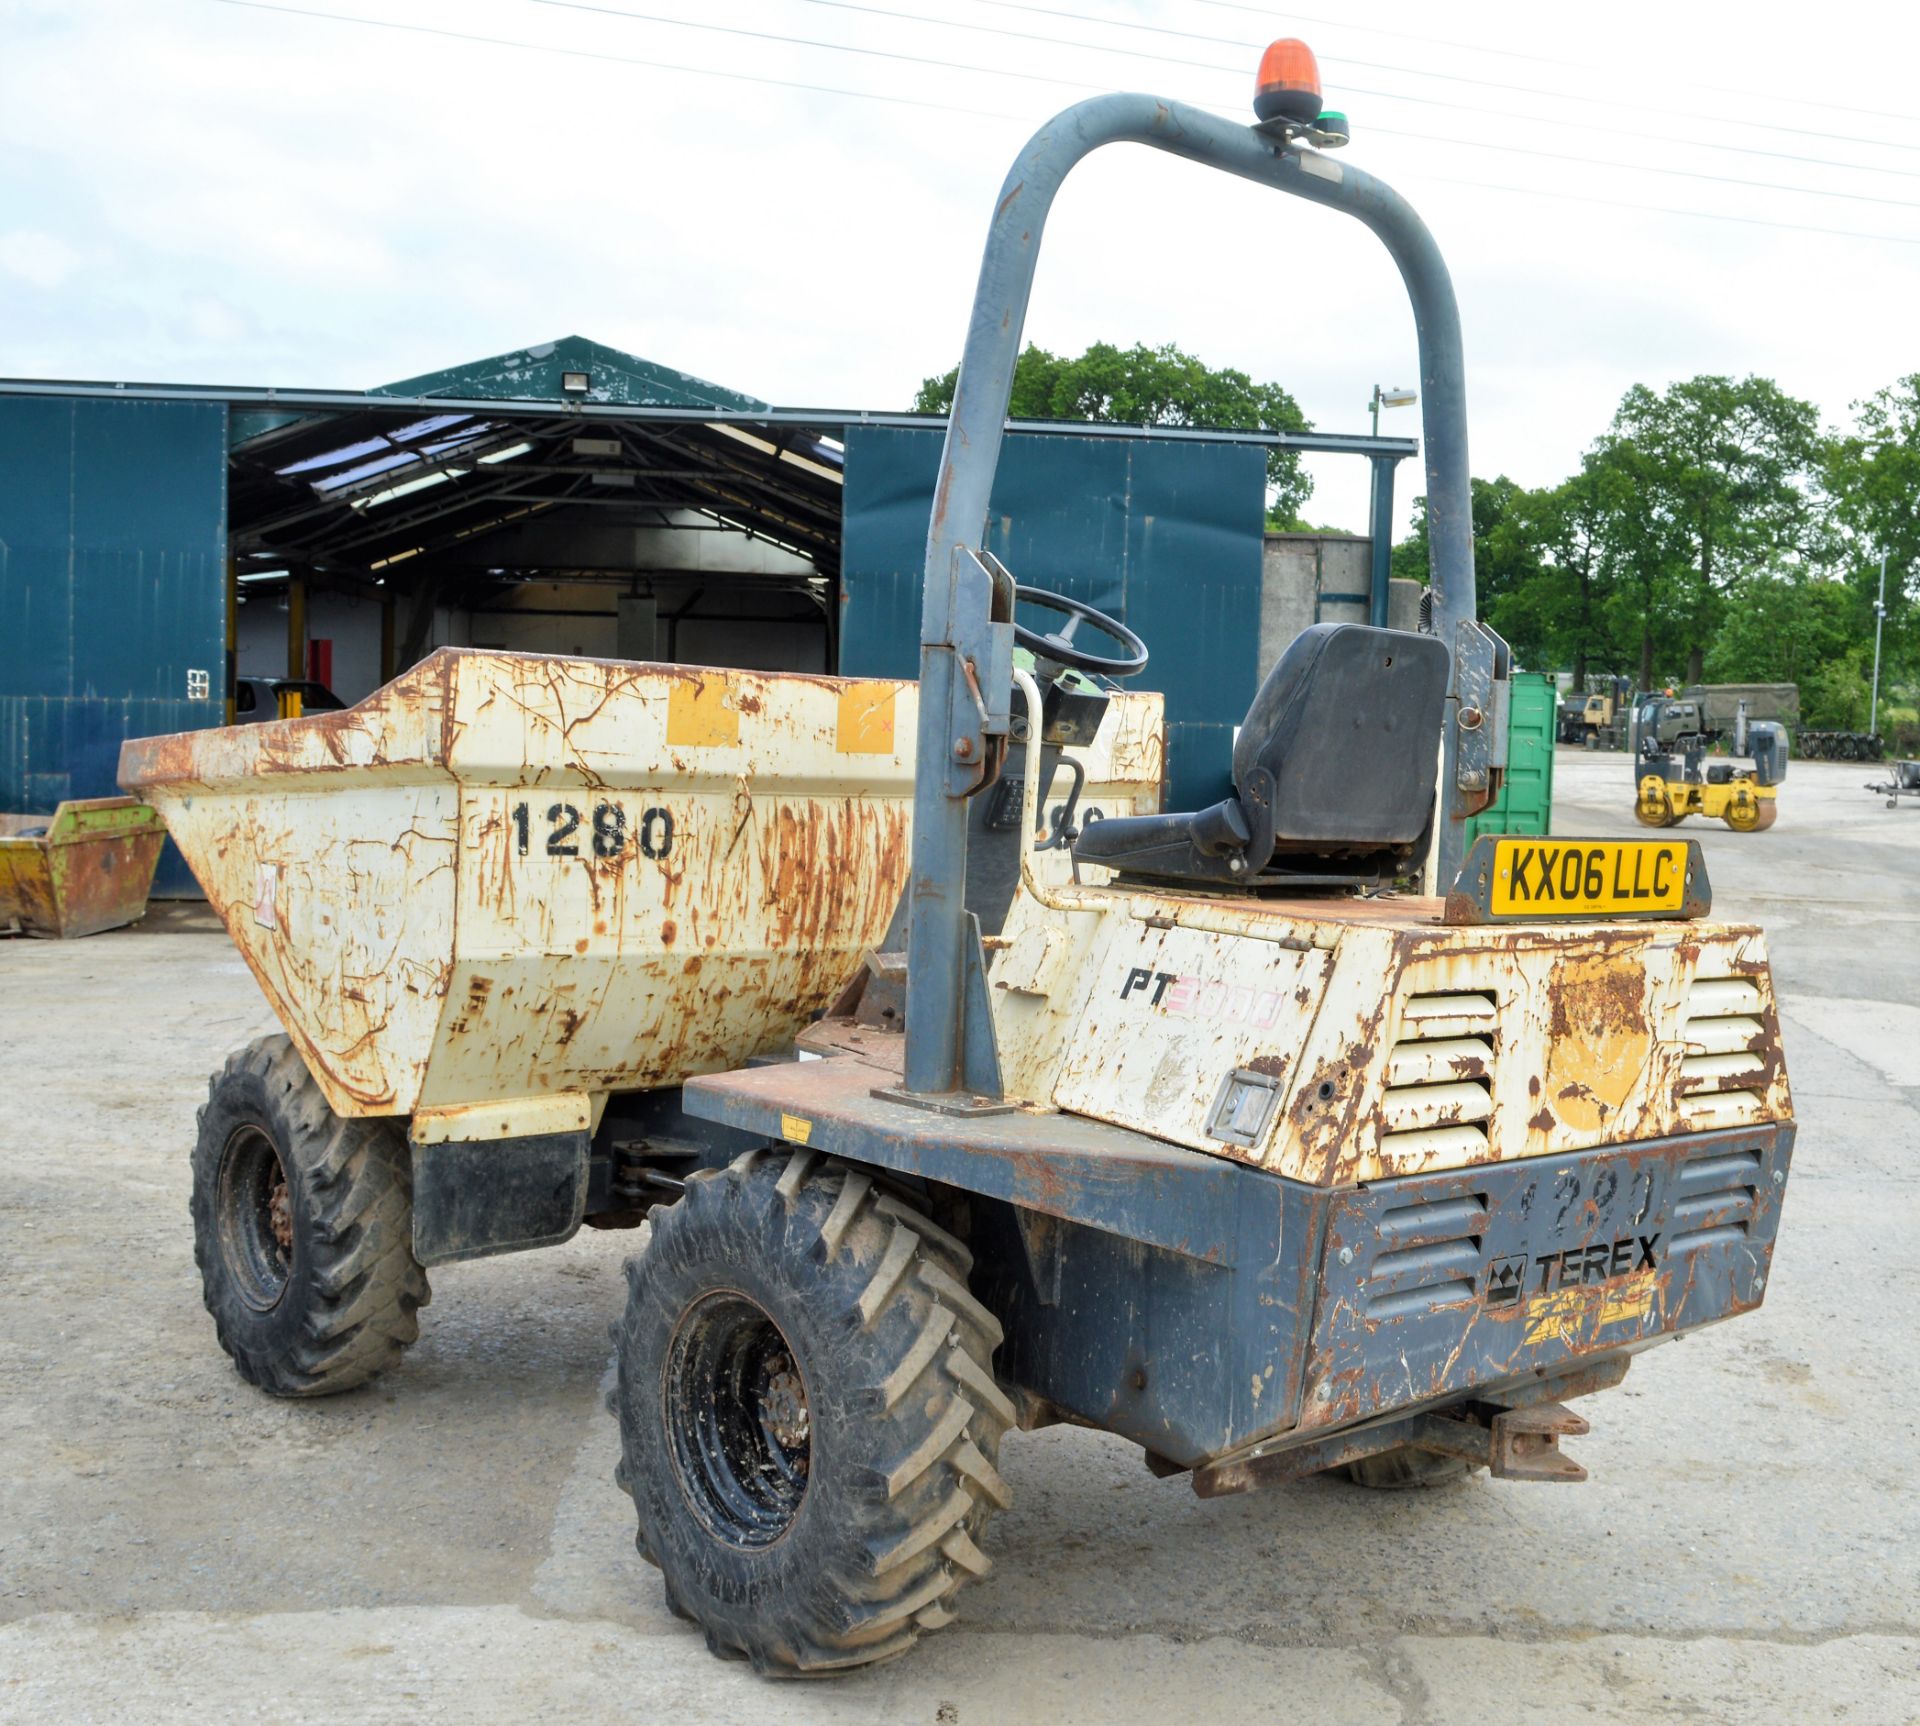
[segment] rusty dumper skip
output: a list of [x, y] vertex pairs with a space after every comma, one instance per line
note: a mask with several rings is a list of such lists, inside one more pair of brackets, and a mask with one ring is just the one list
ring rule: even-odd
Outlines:
[[[444, 655], [349, 714], [129, 747], [125, 781], [159, 803], [293, 1036], [243, 1050], [214, 1081], [195, 1156], [198, 1250], [222, 1340], [250, 1379], [287, 1394], [342, 1389], [388, 1364], [414, 1334], [426, 1263], [653, 1217], [616, 1334], [622, 1484], [674, 1610], [767, 1674], [811, 1673], [887, 1659], [951, 1619], [1009, 1489], [996, 1464], [1007, 1431], [1065, 1420], [1118, 1432], [1206, 1496], [1338, 1468], [1363, 1485], [1420, 1485], [1481, 1467], [1508, 1478], [1581, 1479], [1558, 1440], [1586, 1428], [1565, 1400], [1618, 1382], [1634, 1353], [1761, 1302], [1794, 1135], [1769, 968], [1757, 929], [1711, 922], [1697, 845], [1483, 838], [1463, 856], [1462, 824], [1499, 786], [1507, 652], [1475, 619], [1462, 364], [1452, 286], [1427, 230], [1391, 189], [1324, 152], [1344, 138], [1299, 43], [1274, 45], [1249, 128], [1138, 95], [1081, 103], [1028, 143], [996, 204], [930, 527], [918, 687]], [[1158, 706], [1110, 687], [1146, 662], [1139, 640], [1079, 602], [1046, 634], [1014, 621], [1033, 596], [979, 547], [1037, 248], [1051, 196], [1075, 162], [1116, 140], [1158, 148], [1357, 216], [1385, 242], [1410, 291], [1420, 332], [1432, 553], [1432, 633], [1316, 625], [1269, 672], [1235, 740], [1232, 795], [1197, 813], [1158, 813]], [[1013, 856], [998, 904], [967, 891], [997, 833]], [[1399, 894], [1431, 856], [1443, 898]]]

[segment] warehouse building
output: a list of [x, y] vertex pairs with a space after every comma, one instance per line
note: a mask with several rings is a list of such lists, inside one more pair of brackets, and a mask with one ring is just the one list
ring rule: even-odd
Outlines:
[[[436, 646], [455, 645], [858, 675], [915, 675], [923, 550], [944, 422], [912, 414], [784, 409], [576, 336], [364, 392], [0, 380], [0, 810], [46, 812], [62, 798], [110, 794], [123, 738], [271, 716], [294, 701], [356, 700]], [[1374, 464], [1377, 520], [1390, 520], [1394, 467], [1416, 448], [1406, 439], [1021, 424], [1010, 437], [994, 495], [988, 547], [1026, 584], [1069, 592], [1117, 614], [1164, 652], [1146, 680], [1168, 696], [1170, 796], [1193, 807], [1219, 794], [1236, 725], [1266, 665], [1303, 621], [1389, 617], [1385, 551], [1365, 540], [1264, 534], [1265, 450], [1272, 444], [1362, 456]], [[163, 871], [161, 891], [191, 887], [176, 858]], [[1392, 621], [1410, 622], [1409, 595], [1397, 595]]]

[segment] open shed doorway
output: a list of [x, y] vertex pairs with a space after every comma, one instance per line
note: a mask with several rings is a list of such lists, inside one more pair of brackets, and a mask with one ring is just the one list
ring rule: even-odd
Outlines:
[[[580, 342], [577, 353], [539, 356], [558, 371], [554, 403], [465, 397], [423, 408], [420, 396], [492, 380], [454, 373], [391, 387], [408, 401], [387, 406], [375, 392], [343, 411], [237, 419], [229, 473], [230, 543], [236, 590], [234, 657], [241, 693], [257, 679], [311, 679], [351, 704], [439, 645], [822, 673], [837, 669], [843, 449], [819, 428], [739, 419], [762, 403], [675, 373], [633, 378], [646, 363]], [[623, 398], [645, 412], [619, 417]]]

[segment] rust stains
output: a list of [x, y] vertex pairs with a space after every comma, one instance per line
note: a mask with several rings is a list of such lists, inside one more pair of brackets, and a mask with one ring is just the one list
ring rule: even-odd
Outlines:
[[1555, 968], [1548, 983], [1547, 1067], [1543, 1080], [1556, 1121], [1578, 1132], [1603, 1131], [1641, 1083], [1651, 1052], [1644, 966], [1605, 949], [1565, 960]]
[[1029, 1152], [1015, 1152], [1009, 1158], [1021, 1193], [1032, 1203], [1044, 1209], [1060, 1210], [1071, 1196], [1057, 1159], [1047, 1155]]
[[[734, 1065], [792, 1038], [884, 928], [904, 874], [910, 776], [892, 759], [848, 765], [831, 747], [844, 680], [446, 650], [347, 713], [151, 740], [131, 748], [128, 778], [154, 781], [152, 802], [172, 824], [265, 992], [341, 1114], [406, 1114], [417, 1106], [555, 1089], [632, 1090]], [[760, 720], [724, 791], [699, 750], [664, 747], [669, 691], [692, 680], [722, 686], [737, 709]], [[261, 870], [273, 871], [272, 922], [258, 922]], [[558, 832], [549, 805], [578, 810], [574, 836]], [[484, 957], [487, 976], [474, 976], [462, 952]], [[602, 801], [619, 814], [595, 825]]]

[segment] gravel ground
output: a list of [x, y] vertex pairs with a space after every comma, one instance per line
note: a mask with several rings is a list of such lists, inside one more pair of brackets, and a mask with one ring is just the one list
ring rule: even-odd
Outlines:
[[[587, 1234], [558, 1250], [437, 1270], [421, 1342], [386, 1380], [324, 1404], [276, 1404], [245, 1387], [216, 1349], [191, 1262], [186, 1151], [206, 1077], [229, 1048], [272, 1026], [256, 987], [204, 910], [162, 907], [142, 927], [72, 944], [0, 944], [0, 1721], [526, 1721], [1141, 1722], [1306, 1719], [1341, 1722], [1920, 1720], [1920, 1432], [1920, 1174], [1920, 812], [1884, 810], [1858, 766], [1796, 763], [1771, 833], [1744, 837], [1698, 823], [1722, 912], [1769, 927], [1801, 1132], [1775, 1270], [1760, 1314], [1645, 1357], [1620, 1391], [1585, 1405], [1595, 1432], [1570, 1446], [1593, 1474], [1578, 1490], [1484, 1480], [1429, 1494], [1367, 1495], [1325, 1480], [1204, 1504], [1112, 1438], [1065, 1428], [1009, 1440], [1004, 1462], [1017, 1502], [989, 1531], [996, 1571], [965, 1597], [961, 1622], [896, 1665], [827, 1685], [769, 1686], [709, 1657], [632, 1552], [630, 1507], [610, 1482], [616, 1438], [599, 1402], [630, 1237]], [[1631, 833], [1629, 776], [1620, 758], [1560, 752], [1557, 831]]]

